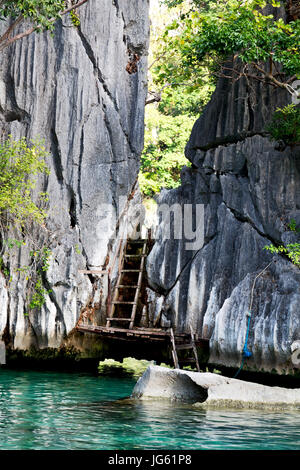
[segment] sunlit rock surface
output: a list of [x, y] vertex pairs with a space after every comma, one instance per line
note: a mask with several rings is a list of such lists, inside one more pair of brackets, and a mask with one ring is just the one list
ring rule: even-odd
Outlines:
[[271, 387], [221, 376], [217, 374], [192, 372], [176, 369], [167, 369], [163, 367], [154, 366], [150, 366], [136, 384], [132, 394], [132, 398], [145, 400], [148, 399], [167, 399], [175, 401], [189, 402], [203, 408], [215, 407], [219, 408], [223, 407], [236, 408], [274, 408], [278, 409], [293, 408], [300, 408], [300, 389], [289, 389], [278, 387]]
[[[93, 268], [101, 269], [103, 265], [111, 266], [118, 241], [114, 241], [110, 228], [105, 226], [105, 208], [100, 204], [110, 204], [116, 208], [120, 196], [123, 196], [121, 211], [125, 207], [127, 199], [133, 196], [129, 205], [135, 204], [140, 199], [136, 184], [144, 130], [144, 106], [147, 89], [146, 79], [149, 26], [147, 0], [132, 0], [125, 2], [110, 0], [91, 0], [79, 10], [80, 28], [73, 27], [69, 16], [58, 22], [53, 39], [48, 33], [35, 35], [18, 42], [1, 54], [0, 81], [0, 111], [2, 132], [12, 134], [15, 139], [24, 136], [30, 138], [39, 136], [45, 139], [46, 147], [52, 154], [47, 163], [51, 170], [50, 178], [40, 178], [38, 188], [49, 193], [48, 217], [45, 229], [30, 234], [34, 242], [43, 240], [52, 251], [51, 266], [45, 275], [44, 288], [50, 292], [41, 311], [33, 311], [24, 317], [27, 302], [26, 281], [23, 276], [14, 272], [15, 268], [29, 263], [30, 240], [26, 239], [27, 246], [16, 253], [4, 253], [4, 261], [9, 264], [12, 277], [9, 292], [4, 280], [0, 278], [0, 339], [5, 329], [10, 336], [10, 345], [15, 348], [44, 347], [58, 347], [64, 338], [75, 326], [81, 311], [91, 299], [98, 303], [98, 312], [106, 311], [107, 279], [104, 275], [97, 284], [94, 277], [81, 274], [77, 270]], [[136, 53], [136, 69], [130, 67]], [[121, 220], [117, 238], [123, 229]]]

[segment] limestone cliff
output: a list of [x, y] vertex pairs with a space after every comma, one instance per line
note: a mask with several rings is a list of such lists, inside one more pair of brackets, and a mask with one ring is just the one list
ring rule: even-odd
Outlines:
[[26, 279], [15, 269], [30, 262], [31, 241], [26, 239], [26, 246], [17, 252], [5, 252], [4, 260], [10, 271], [11, 281], [8, 290], [8, 280], [0, 274], [0, 338], [3, 332], [13, 348], [44, 347], [58, 347], [74, 327], [82, 310], [92, 297], [97, 304], [99, 314], [104, 311], [107, 293], [107, 278], [81, 274], [78, 270], [111, 266], [118, 240], [113, 240], [109, 231], [104, 233], [102, 203], [111, 204], [116, 208], [120, 196], [124, 197], [122, 211], [128, 199], [134, 201], [138, 196], [136, 182], [143, 143], [149, 25], [148, 20], [148, 0], [91, 0], [79, 10], [80, 24], [78, 28], [73, 27], [69, 16], [58, 22], [53, 38], [48, 33], [34, 34], [10, 47], [1, 57], [0, 78], [0, 110], [2, 133], [6, 136], [9, 132], [16, 139], [22, 136], [30, 138], [39, 136], [45, 139], [46, 146], [52, 155], [47, 163], [51, 170], [50, 176], [40, 179], [38, 187], [49, 193], [47, 228], [31, 233], [33, 241], [45, 240], [52, 253], [50, 269], [44, 275], [44, 286], [49, 292], [41, 311], [32, 311], [26, 317]]
[[[204, 246], [198, 251], [185, 250], [185, 240], [163, 240], [163, 222], [160, 227], [157, 241], [149, 257], [147, 266], [150, 285], [156, 293], [165, 315], [179, 331], [189, 331], [190, 323], [200, 336], [210, 339], [210, 362], [235, 367], [240, 365], [246, 332], [251, 293], [255, 278], [272, 260], [273, 256], [263, 248], [271, 243], [277, 243], [299, 241], [299, 236], [287, 228], [292, 218], [300, 225], [300, 147], [281, 147], [270, 141], [263, 131], [266, 123], [276, 108], [291, 102], [291, 97], [284, 91], [254, 82], [249, 85], [244, 79], [234, 82], [224, 78], [219, 81], [212, 99], [194, 126], [190, 139], [186, 147], [186, 155], [192, 164], [191, 168], [184, 168], [182, 172], [182, 184], [180, 188], [162, 193], [158, 202], [170, 204], [205, 204], [205, 235]], [[300, 270], [286, 258], [276, 255], [272, 264], [255, 282], [248, 348], [254, 353], [245, 366], [250, 369], [270, 371], [274, 369], [280, 373], [293, 372], [290, 345], [300, 337]]]

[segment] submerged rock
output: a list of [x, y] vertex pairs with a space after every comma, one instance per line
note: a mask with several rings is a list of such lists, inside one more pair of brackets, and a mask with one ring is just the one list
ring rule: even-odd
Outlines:
[[293, 408], [300, 408], [300, 389], [289, 389], [278, 387], [272, 387], [230, 378], [211, 373], [202, 373], [185, 371], [178, 369], [168, 369], [156, 366], [150, 366], [139, 380], [135, 386], [132, 394], [132, 398], [139, 399], [166, 399], [193, 403], [197, 406], [205, 408], [213, 407], [248, 408], [274, 408], [278, 409]]

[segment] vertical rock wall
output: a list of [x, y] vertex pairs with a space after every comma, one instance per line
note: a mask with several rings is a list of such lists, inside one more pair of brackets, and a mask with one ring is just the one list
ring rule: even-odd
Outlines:
[[[45, 229], [32, 229], [29, 239], [25, 239], [26, 246], [19, 250], [5, 251], [4, 260], [10, 271], [11, 281], [8, 290], [8, 280], [0, 273], [0, 338], [4, 331], [13, 348], [46, 347], [58, 347], [64, 338], [74, 327], [82, 310], [92, 297], [97, 297], [99, 311], [104, 310], [107, 293], [107, 279], [104, 275], [97, 283], [95, 277], [82, 274], [78, 270], [94, 268], [101, 269], [103, 265], [110, 266], [118, 241], [112, 240], [112, 232], [105, 229], [105, 215], [102, 204], [118, 205], [119, 197], [123, 196], [123, 210], [129, 197], [134, 202], [139, 197], [136, 182], [143, 143], [144, 123], [144, 106], [147, 88], [147, 55], [149, 30], [148, 17], [148, 0], [90, 0], [79, 11], [80, 27], [72, 27], [70, 16], [57, 23], [53, 37], [48, 33], [34, 34], [10, 47], [1, 57], [0, 78], [0, 111], [2, 135], [11, 133], [15, 140], [23, 136], [30, 138], [41, 136], [51, 154], [47, 162], [51, 170], [50, 177], [40, 177], [37, 190], [47, 191], [50, 199], [46, 208], [48, 215]], [[25, 277], [15, 271], [17, 267], [30, 263], [31, 242], [46, 242], [52, 252], [51, 265], [44, 277], [44, 288], [49, 291], [43, 309], [27, 312], [27, 285]]]
[[[203, 247], [196, 251], [188, 251], [185, 247], [186, 240], [164, 240], [163, 235], [163, 223], [159, 229], [158, 238], [149, 257], [147, 266], [150, 285], [163, 305], [164, 314], [179, 331], [189, 331], [189, 324], [203, 337], [210, 339], [210, 363], [239, 367], [245, 339], [252, 288], [253, 302], [248, 347], [253, 353], [246, 366], [255, 370], [276, 371], [280, 373], [293, 372], [290, 345], [300, 337], [300, 270], [283, 256], [273, 256], [263, 248], [266, 244], [299, 242], [299, 234], [288, 230], [288, 223], [294, 218], [300, 227], [300, 147], [281, 147], [268, 139], [264, 132], [265, 125], [276, 108], [291, 103], [291, 98], [287, 92], [254, 82], [249, 84], [243, 79], [233, 83], [227, 79], [221, 79], [211, 101], [195, 124], [189, 141], [186, 147], [186, 155], [192, 164], [191, 168], [184, 168], [182, 172], [182, 184], [179, 189], [161, 192], [160, 203], [175, 204], [205, 204], [205, 238]], [[255, 277], [274, 259], [272, 263], [254, 284]]]

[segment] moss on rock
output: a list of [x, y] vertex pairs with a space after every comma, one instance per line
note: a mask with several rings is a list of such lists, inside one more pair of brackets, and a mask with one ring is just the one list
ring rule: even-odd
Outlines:
[[[155, 361], [140, 360], [130, 357], [126, 357], [128, 358], [124, 358], [122, 362], [117, 361], [113, 359], [107, 359], [99, 362], [98, 371], [100, 375], [113, 375], [120, 376], [131, 377], [136, 379], [142, 376], [146, 369], [151, 365], [155, 365]], [[161, 364], [162, 367], [170, 367], [165, 364]]]

